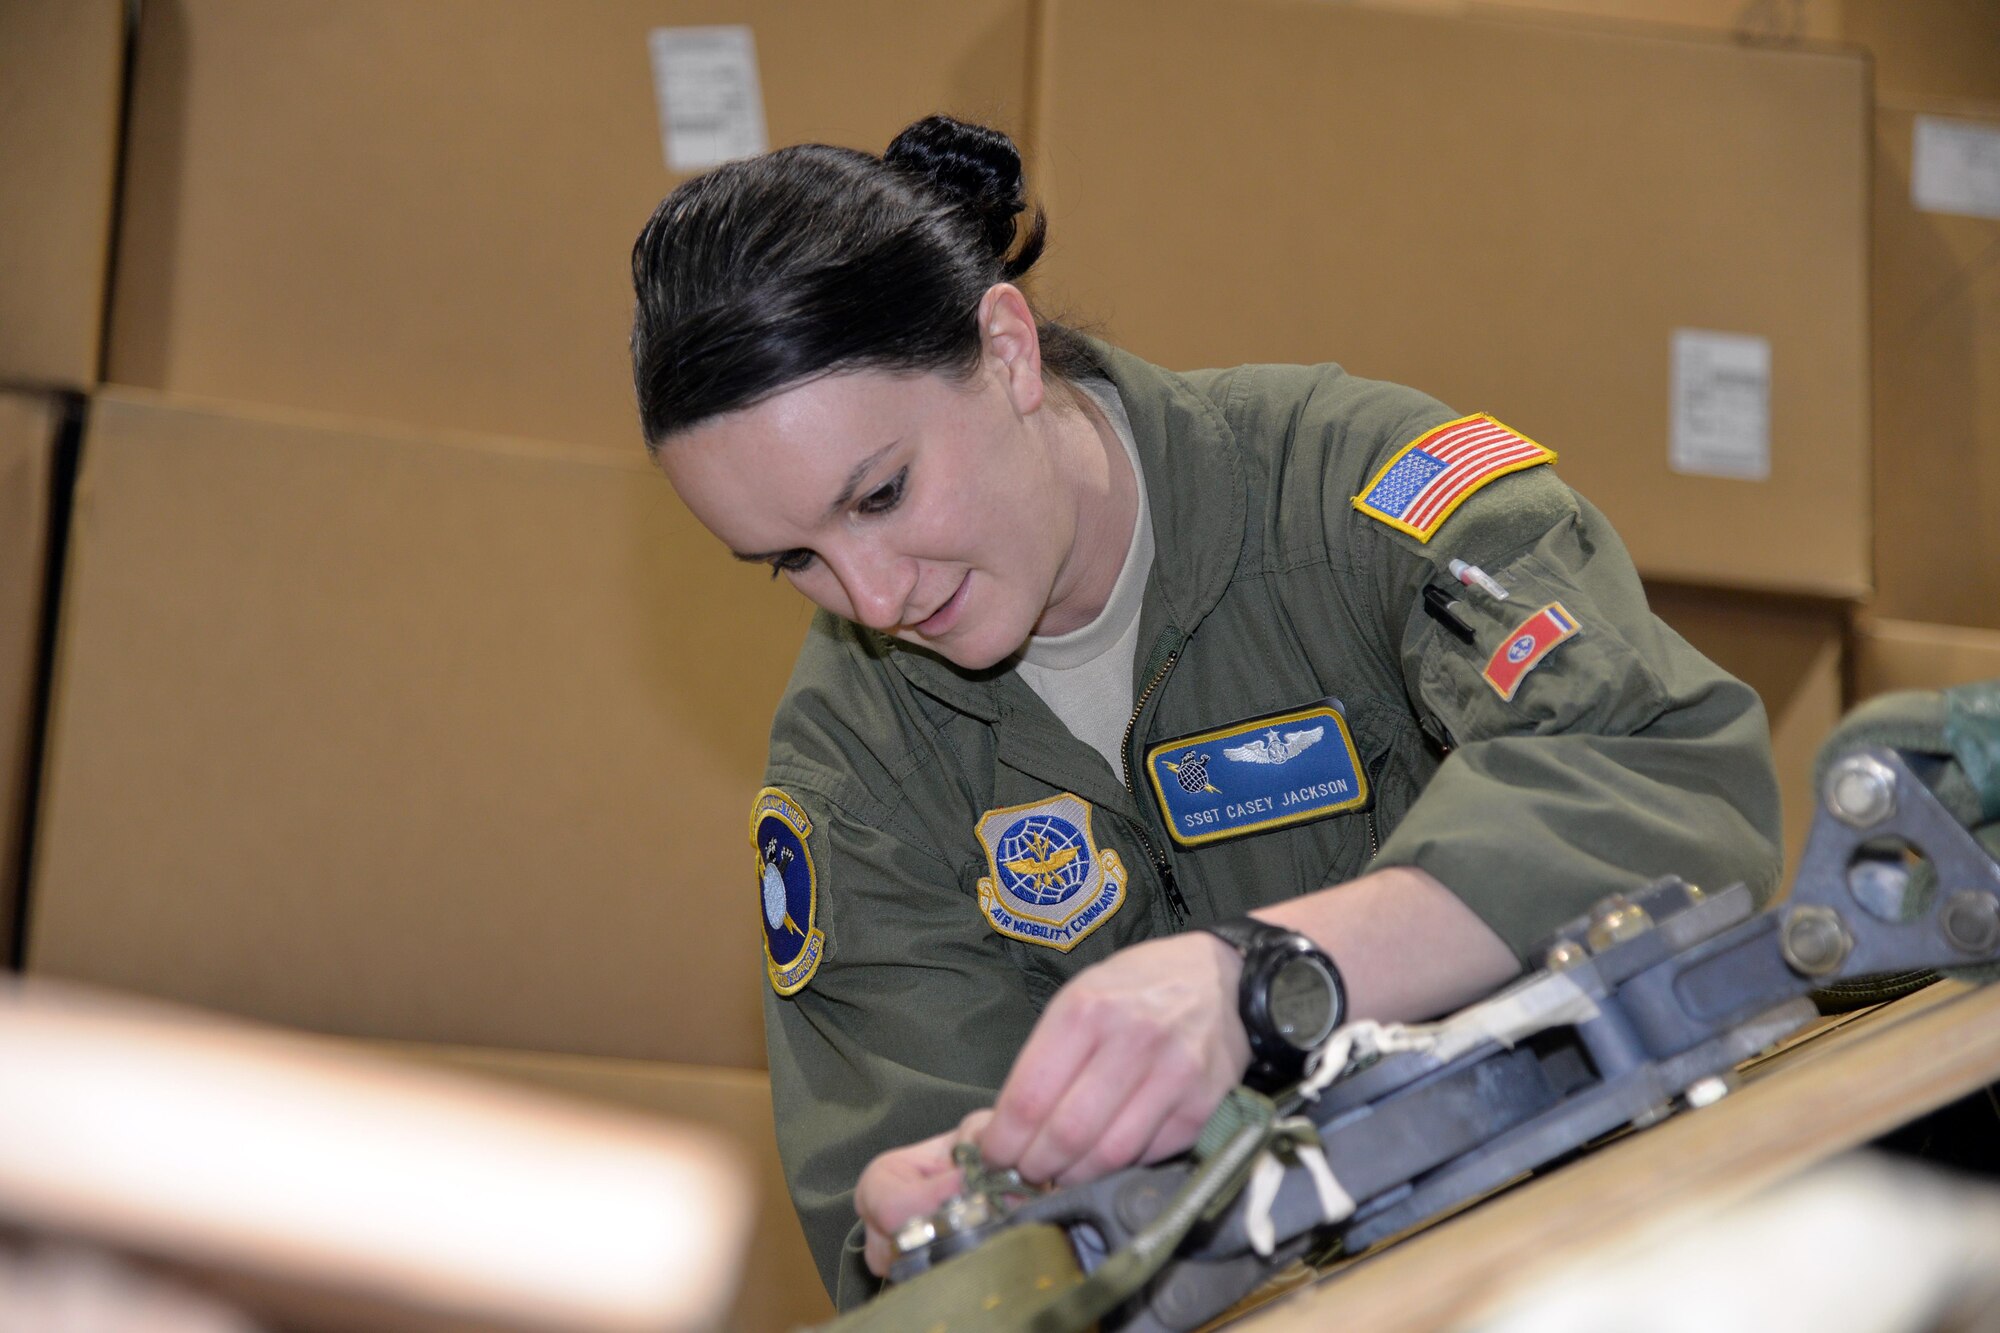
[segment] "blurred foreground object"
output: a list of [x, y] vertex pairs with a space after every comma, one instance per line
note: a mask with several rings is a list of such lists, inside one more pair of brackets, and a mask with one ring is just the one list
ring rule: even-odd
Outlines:
[[337, 1306], [341, 1326], [655, 1331], [716, 1327], [733, 1293], [750, 1221], [749, 1182], [732, 1149], [704, 1133], [370, 1059], [317, 1040], [47, 982], [8, 980], [0, 994], [0, 1216], [17, 1225], [114, 1245], [202, 1272], [301, 1323]]
[[1574, 1257], [1564, 1267], [1503, 1300], [1492, 1317], [1469, 1326], [1477, 1333], [1755, 1333], [1768, 1329], [1811, 1328], [1840, 1333], [1894, 1333], [1930, 1329], [1993, 1329], [2000, 1326], [2000, 1189], [1875, 1155], [1855, 1154], [1727, 1210], [1685, 1208], [1614, 1244]]

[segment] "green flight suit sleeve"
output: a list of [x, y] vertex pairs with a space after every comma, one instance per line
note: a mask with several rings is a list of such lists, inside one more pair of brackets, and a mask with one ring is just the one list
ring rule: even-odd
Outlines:
[[781, 1159], [808, 1241], [830, 1294], [845, 1309], [872, 1295], [878, 1285], [862, 1262], [853, 1195], [858, 1177], [875, 1155], [954, 1127], [969, 1112], [992, 1103], [1009, 1062], [1037, 1015], [1022, 981], [967, 895], [958, 871], [899, 807], [892, 783], [870, 773], [863, 755], [846, 774], [801, 764], [773, 763], [768, 780], [803, 807], [814, 823], [809, 843], [816, 880], [816, 921], [827, 937], [823, 959], [805, 986], [787, 997], [766, 986], [765, 1009], [768, 1058]]
[[[1635, 568], [1605, 517], [1564, 485], [1550, 464], [1492, 480], [1464, 502], [1426, 544], [1357, 512], [1351, 518], [1356, 548], [1379, 570], [1377, 611], [1387, 642], [1397, 644], [1408, 693], [1427, 729], [1449, 746], [1442, 765], [1384, 844], [1374, 864], [1419, 866], [1451, 889], [1532, 967], [1528, 952], [1557, 924], [1586, 910], [1600, 898], [1672, 873], [1711, 889], [1745, 881], [1762, 901], [1775, 889], [1779, 872], [1780, 815], [1766, 716], [1754, 691], [1710, 662], [1650, 612]], [[1508, 699], [1504, 651], [1538, 610], [1552, 603], [1579, 626], [1521, 677]], [[1423, 608], [1425, 584], [1448, 590], [1475, 640], [1466, 644]], [[1454, 556], [1481, 567], [1510, 592], [1505, 601], [1457, 583], [1446, 566]]]

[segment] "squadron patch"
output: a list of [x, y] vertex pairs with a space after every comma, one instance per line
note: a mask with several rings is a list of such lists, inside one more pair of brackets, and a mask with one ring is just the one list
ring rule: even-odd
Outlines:
[[778, 788], [766, 787], [755, 797], [750, 826], [763, 912], [768, 975], [773, 989], [781, 996], [794, 995], [809, 982], [823, 956], [826, 940], [816, 923], [816, 876], [808, 841], [813, 825], [798, 803]]
[[1544, 606], [1519, 625], [1491, 655], [1482, 674], [1503, 701], [1511, 701], [1523, 680], [1555, 647], [1580, 632], [1581, 626], [1558, 601]]
[[1145, 767], [1163, 811], [1169, 834], [1178, 845], [1195, 846], [1311, 820], [1366, 806], [1370, 789], [1340, 703], [1330, 699], [1306, 708], [1252, 718], [1149, 747]]
[[1407, 445], [1385, 464], [1352, 502], [1354, 508], [1426, 543], [1458, 506], [1484, 485], [1498, 477], [1557, 459], [1554, 452], [1481, 413], [1440, 425]]
[[1124, 899], [1128, 873], [1115, 850], [1096, 846], [1091, 831], [1091, 806], [1067, 791], [1053, 799], [988, 811], [980, 818], [975, 831], [985, 851], [990, 874], [978, 882], [979, 906], [993, 929], [1003, 935], [1067, 952], [1118, 911]]

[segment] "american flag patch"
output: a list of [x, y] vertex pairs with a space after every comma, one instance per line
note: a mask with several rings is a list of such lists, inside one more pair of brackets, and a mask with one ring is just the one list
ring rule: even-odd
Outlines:
[[1556, 459], [1556, 453], [1503, 425], [1487, 414], [1476, 414], [1438, 426], [1399, 451], [1351, 502], [1357, 509], [1427, 543], [1460, 503], [1494, 478]]
[[1580, 631], [1581, 626], [1558, 601], [1542, 607], [1514, 630], [1492, 654], [1482, 674], [1503, 701], [1511, 701], [1524, 678], [1557, 646]]

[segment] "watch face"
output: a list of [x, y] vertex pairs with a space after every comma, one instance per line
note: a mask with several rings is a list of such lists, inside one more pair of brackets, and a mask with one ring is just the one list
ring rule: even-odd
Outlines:
[[1269, 1013], [1273, 1026], [1288, 1043], [1301, 1050], [1316, 1048], [1331, 1032], [1337, 1019], [1335, 987], [1331, 977], [1316, 958], [1295, 954], [1281, 964], [1272, 978], [1269, 991]]

